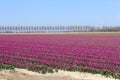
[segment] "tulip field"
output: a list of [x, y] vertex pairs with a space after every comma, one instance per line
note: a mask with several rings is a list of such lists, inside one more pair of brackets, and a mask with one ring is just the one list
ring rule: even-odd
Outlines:
[[120, 35], [118, 34], [10, 34], [12, 35], [6, 34], [1, 34], [0, 37], [0, 69], [7, 69], [22, 68], [42, 73], [51, 72], [56, 72], [60, 69], [63, 70], [74, 71], [87, 72], [94, 73], [98, 73], [107, 76], [111, 76], [116, 78], [120, 78]]

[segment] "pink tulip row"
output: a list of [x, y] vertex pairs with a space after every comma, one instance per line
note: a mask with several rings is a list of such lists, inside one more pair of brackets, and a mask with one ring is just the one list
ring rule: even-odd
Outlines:
[[113, 73], [115, 72], [120, 73], [120, 35], [109, 35], [105, 34], [97, 35], [81, 34], [77, 35], [60, 34], [62, 35], [46, 35], [38, 34], [30, 35], [26, 34], [28, 35], [0, 35], [0, 59], [2, 63], [2, 60], [4, 64], [8, 64], [6, 63], [12, 64], [13, 61], [12, 60], [14, 59], [16, 63], [13, 65], [22, 66], [17, 64], [17, 63], [24, 64], [31, 64], [33, 67], [34, 65], [37, 66], [43, 64], [45, 65], [53, 68], [53, 66], [61, 68], [66, 68], [82, 70], [90, 70], [94, 71], [98, 70], [103, 71], [107, 71]]

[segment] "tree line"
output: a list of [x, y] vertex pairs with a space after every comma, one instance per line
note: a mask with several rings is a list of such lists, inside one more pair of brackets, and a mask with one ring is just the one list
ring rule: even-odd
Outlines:
[[22, 32], [20, 33], [24, 32], [22, 33], [27, 32], [25, 33], [34, 32], [113, 32], [120, 31], [120, 26], [105, 26], [101, 27], [87, 26], [0, 26], [0, 32], [8, 33], [12, 33], [15, 32], [13, 33]]

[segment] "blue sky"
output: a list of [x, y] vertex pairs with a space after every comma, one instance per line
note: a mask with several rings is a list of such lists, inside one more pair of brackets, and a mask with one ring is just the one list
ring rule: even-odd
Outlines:
[[72, 25], [85, 25], [100, 26], [107, 25], [116, 26], [120, 25], [120, 0], [0, 0], [0, 25], [21, 25], [29, 25], [27, 26], [34, 25]]

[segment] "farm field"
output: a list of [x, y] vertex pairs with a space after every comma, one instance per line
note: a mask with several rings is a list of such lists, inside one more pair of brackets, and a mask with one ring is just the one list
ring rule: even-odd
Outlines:
[[8, 69], [21, 68], [26, 69], [37, 72], [45, 74], [45, 73], [49, 73], [58, 72], [58, 70], [76, 71], [93, 73], [94, 74], [101, 74], [107, 76], [111, 76], [115, 78], [120, 78], [120, 35], [118, 34], [113, 35], [107, 34], [101, 34], [97, 35], [91, 34], [46, 34], [10, 34], [12, 35], [6, 34], [0, 34], [0, 68], [3, 69]]
[[39, 33], [18, 33], [20, 32], [16, 33], [0, 33], [0, 35], [4, 35], [9, 34], [7, 35], [18, 34], [120, 34], [119, 30], [118, 32], [51, 32]]

